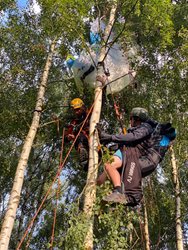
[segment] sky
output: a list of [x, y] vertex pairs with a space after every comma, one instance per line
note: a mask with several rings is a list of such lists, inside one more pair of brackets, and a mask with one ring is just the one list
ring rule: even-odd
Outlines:
[[25, 8], [27, 4], [27, 0], [17, 0], [18, 7], [23, 8]]
[[[36, 0], [33, 0], [32, 2], [32, 6], [31, 4], [30, 7], [34, 12], [35, 14], [39, 14], [41, 10], [39, 5], [38, 4]], [[28, 0], [17, 0], [17, 4], [20, 9], [22, 9], [26, 8]]]
[[[7, 11], [0, 11], [0, 20], [1, 24], [5, 25], [6, 23], [6, 21], [8, 17]], [[27, 0], [16, 0], [17, 4], [17, 5], [20, 9], [24, 9], [27, 5]], [[36, 4], [36, 1], [35, 2]]]
[[[41, 9], [37, 1], [38, 0], [33, 0], [31, 6], [30, 4], [29, 9], [33, 11], [33, 13], [35, 13], [37, 15], [41, 13]], [[20, 10], [24, 10], [27, 6], [27, 4], [28, 0], [16, 0], [17, 5]], [[8, 17], [7, 15], [8, 15], [6, 11], [0, 11], [0, 20], [1, 24], [5, 25], [6, 23], [6, 21]]]

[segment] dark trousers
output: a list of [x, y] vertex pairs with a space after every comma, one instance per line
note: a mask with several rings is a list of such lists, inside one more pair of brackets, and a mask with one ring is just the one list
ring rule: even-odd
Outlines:
[[87, 149], [87, 151], [89, 147], [88, 144], [88, 138], [85, 136], [86, 135], [81, 132], [77, 139], [75, 143], [75, 149], [78, 150], [80, 146], [81, 146]]
[[139, 158], [139, 164], [141, 168], [142, 177], [144, 178], [145, 177], [151, 174], [156, 168], [159, 163], [160, 163], [161, 159], [160, 155], [156, 153], [153, 152], [153, 153], [146, 155], [148, 156], [143, 156]]
[[122, 179], [124, 185], [125, 193], [128, 198], [128, 204], [126, 205], [133, 206], [139, 204], [140, 200], [141, 200], [143, 195], [142, 192], [142, 177], [141, 168], [139, 163], [139, 159], [140, 155], [139, 154], [139, 150], [135, 147], [128, 147], [124, 153], [126, 153], [126, 159], [124, 163], [124, 170], [123, 174]]
[[123, 153], [124, 157], [123, 158], [124, 162], [123, 163], [123, 171], [122, 180], [124, 185], [125, 193], [127, 196], [130, 202], [131, 203], [127, 205], [133, 206], [139, 204], [139, 203], [142, 198], [142, 179], [152, 173], [160, 162], [162, 158], [161, 157], [157, 152], [153, 150], [149, 152], [147, 156], [141, 156], [137, 147], [127, 147], [125, 151]]

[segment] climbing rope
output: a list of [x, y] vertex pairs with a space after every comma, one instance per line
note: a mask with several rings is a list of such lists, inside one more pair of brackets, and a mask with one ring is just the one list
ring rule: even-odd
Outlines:
[[[29, 223], [27, 228], [16, 249], [17, 250], [19, 250], [23, 242], [33, 225], [36, 218], [43, 206], [53, 186], [57, 179], [59, 179], [60, 175], [61, 172], [65, 164], [67, 159], [73, 148], [77, 139], [81, 132], [90, 114], [100, 93], [107, 85], [125, 76], [126, 75], [130, 74], [130, 72], [128, 72], [128, 73], [102, 86], [98, 94], [98, 95], [94, 101], [87, 114], [85, 119], [82, 124], [79, 131], [74, 140], [68, 151], [67, 155], [65, 157], [63, 161], [62, 158], [62, 150], [61, 148], [60, 163], [57, 172], [55, 176], [42, 201], [36, 212], [33, 217]], [[54, 210], [54, 221], [52, 230], [51, 243], [51, 247], [52, 247], [54, 239], [55, 224], [56, 218], [56, 213]], [[115, 106], [116, 114], [118, 118], [119, 121], [120, 119], [120, 114], [116, 104]], [[59, 196], [59, 192], [57, 190], [57, 192]], [[63, 148], [63, 144], [62, 142], [62, 146]]]
[[19, 250], [23, 242], [29, 231], [33, 225], [34, 222], [38, 214], [43, 206], [43, 205], [49, 194], [56, 180], [60, 175], [61, 170], [62, 170], [69, 155], [72, 150], [77, 139], [88, 117], [91, 112], [92, 109], [90, 109], [81, 127], [70, 148], [62, 163], [59, 167], [57, 172], [51, 184], [46, 193], [46, 194], [43, 199], [40, 205], [32, 219], [29, 224], [22, 238], [19, 243], [19, 244], [16, 249], [17, 250]]
[[127, 132], [125, 126], [124, 127], [123, 117], [119, 110], [119, 106], [118, 106], [116, 101], [115, 100], [114, 96], [111, 92], [112, 96], [112, 98], [114, 103], [114, 107], [117, 118], [121, 126], [123, 134], [126, 134]]
[[33, 217], [29, 223], [27, 228], [26, 228], [25, 232], [20, 241], [16, 249], [17, 250], [19, 250], [22, 245], [24, 240], [28, 234], [30, 229], [31, 229], [36, 218], [43, 206], [55, 182], [60, 175], [61, 172], [64, 166], [66, 161], [74, 146], [76, 141], [82, 130], [91, 112], [92, 111], [96, 101], [101, 91], [103, 90], [104, 86], [102, 86], [97, 96], [89, 110], [87, 114], [85, 119], [82, 124], [79, 131], [70, 147], [67, 154], [64, 159], [59, 166], [59, 167], [55, 176], [43, 199], [39, 207]]

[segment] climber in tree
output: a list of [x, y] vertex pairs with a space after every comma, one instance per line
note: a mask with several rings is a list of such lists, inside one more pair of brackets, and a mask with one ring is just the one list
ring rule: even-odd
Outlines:
[[[97, 126], [101, 143], [106, 145], [110, 142], [114, 142], [118, 144], [118, 149], [113, 156], [113, 162], [104, 164], [105, 170], [99, 177], [97, 181], [98, 185], [103, 184], [108, 174], [113, 184], [114, 188], [113, 192], [102, 199], [108, 202], [115, 202], [133, 206], [138, 205], [142, 198], [142, 178], [152, 173], [163, 158], [169, 146], [169, 144], [176, 136], [174, 127], [173, 129], [170, 123], [160, 124], [148, 117], [148, 110], [138, 107], [132, 109], [130, 116], [130, 127], [126, 135], [121, 134], [119, 135], [109, 135], [101, 130], [100, 126]], [[123, 178], [122, 179], [124, 186], [124, 190], [122, 190], [121, 173], [124, 164]], [[127, 148], [124, 150], [124, 145]]]
[[[77, 135], [88, 113], [88, 110], [85, 105], [83, 101], [79, 98], [74, 98], [70, 103], [71, 108], [72, 108], [74, 113], [74, 117], [72, 121], [68, 124], [65, 134], [66, 139], [69, 141], [73, 141]], [[88, 152], [89, 146], [88, 146], [89, 126], [89, 119], [91, 118], [88, 118], [79, 135], [75, 143], [75, 148], [79, 154], [79, 158], [80, 164], [84, 169], [86, 172], [88, 168]]]

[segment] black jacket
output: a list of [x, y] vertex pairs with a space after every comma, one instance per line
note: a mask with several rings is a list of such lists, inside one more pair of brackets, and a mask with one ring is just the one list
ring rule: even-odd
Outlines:
[[119, 148], [122, 148], [123, 146], [130, 147], [137, 147], [139, 150], [140, 156], [148, 155], [149, 153], [152, 154], [155, 152], [157, 153], [154, 148], [154, 140], [153, 142], [152, 134], [158, 124], [159, 123], [151, 119], [149, 119], [146, 121], [141, 123], [141, 125], [135, 127], [129, 128], [127, 133], [126, 135], [122, 134], [116, 135], [110, 135], [105, 133], [101, 133], [100, 139], [103, 144], [108, 144], [106, 143], [112, 142], [117, 143]]
[[129, 146], [135, 146], [142, 142], [142, 141], [148, 139], [151, 134], [153, 131], [153, 129], [151, 125], [147, 123], [142, 123], [141, 125], [136, 127], [130, 128], [129, 127], [128, 132], [126, 135], [122, 134], [116, 135], [112, 135], [112, 142], [114, 142], [122, 145]]
[[[154, 141], [153, 142], [152, 134], [154, 131], [158, 123], [155, 121], [151, 119], [149, 119], [145, 122], [141, 123], [142, 124], [136, 127], [129, 128], [127, 133], [126, 135], [122, 134], [116, 135], [111, 135], [111, 141], [115, 143], [118, 143], [120, 149], [121, 148], [124, 146], [129, 147], [136, 147], [139, 149], [140, 155], [140, 156], [144, 156], [148, 155], [149, 159], [150, 157], [150, 155], [156, 154], [158, 155], [159, 153], [154, 149], [153, 145]], [[151, 159], [152, 161], [152, 156]]]

